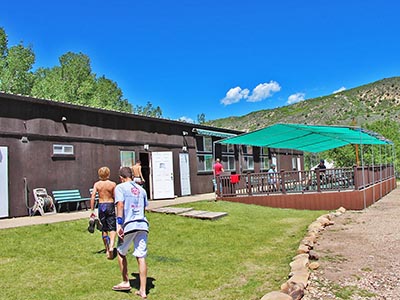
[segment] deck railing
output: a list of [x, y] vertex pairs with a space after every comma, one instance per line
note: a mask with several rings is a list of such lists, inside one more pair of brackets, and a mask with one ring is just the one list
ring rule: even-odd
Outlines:
[[352, 190], [361, 190], [376, 183], [386, 180], [395, 176], [393, 164], [384, 164], [380, 165], [358, 167], [356, 166], [348, 168], [336, 168], [323, 170], [297, 171], [289, 171], [281, 170], [280, 172], [272, 173], [263, 172], [261, 173], [254, 173], [227, 175], [220, 175], [217, 179], [217, 195], [220, 197], [240, 196], [277, 194], [300, 193]]

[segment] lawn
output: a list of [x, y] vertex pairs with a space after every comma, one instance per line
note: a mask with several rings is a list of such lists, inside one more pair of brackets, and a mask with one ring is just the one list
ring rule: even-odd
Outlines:
[[[289, 270], [289, 263], [306, 231], [308, 225], [325, 212], [272, 208], [219, 201], [206, 201], [181, 205], [201, 210], [229, 212], [227, 216], [215, 221], [193, 219], [175, 215], [167, 215], [156, 213], [147, 213], [150, 224], [148, 263], [148, 299], [167, 300], [172, 299], [257, 300], [270, 291], [279, 289], [280, 285], [286, 281]], [[139, 298], [132, 293], [114, 292], [110, 288], [121, 281], [117, 260], [108, 260], [101, 251], [103, 247], [99, 232], [90, 235], [87, 230], [87, 220], [75, 221], [0, 230], [0, 243], [2, 247], [0, 254], [0, 299], [14, 300], [27, 299], [83, 299], [100, 299], [115, 300]], [[128, 261], [132, 288], [138, 288], [136, 260], [129, 254]]]

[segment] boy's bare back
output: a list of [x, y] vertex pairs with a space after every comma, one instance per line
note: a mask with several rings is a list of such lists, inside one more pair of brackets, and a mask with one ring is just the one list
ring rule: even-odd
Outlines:
[[98, 193], [99, 197], [99, 203], [110, 202], [114, 202], [114, 191], [116, 184], [115, 182], [108, 180], [99, 180], [94, 184], [94, 188], [93, 193]]

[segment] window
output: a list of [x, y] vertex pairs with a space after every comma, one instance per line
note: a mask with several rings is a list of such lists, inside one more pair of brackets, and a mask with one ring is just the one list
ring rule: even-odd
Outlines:
[[252, 156], [245, 156], [244, 159], [245, 165], [245, 169], [248, 170], [254, 170], [254, 160]]
[[232, 144], [221, 144], [221, 151], [225, 153], [234, 153], [234, 145]]
[[200, 155], [198, 153], [197, 158], [197, 162], [198, 170], [199, 172], [212, 171], [212, 154]]
[[203, 151], [207, 151], [207, 152], [211, 151], [212, 153], [212, 138], [207, 136], [204, 136], [203, 139]]
[[244, 154], [248, 154], [252, 155], [253, 153], [253, 147], [251, 146], [243, 146], [243, 152]]
[[73, 145], [59, 144], [54, 144], [53, 147], [53, 155], [74, 155], [74, 147]]
[[292, 170], [297, 170], [297, 158], [296, 157], [292, 157]]
[[213, 158], [213, 148], [212, 137], [208, 136], [197, 136], [196, 139], [197, 160], [197, 164], [198, 172], [211, 172], [212, 170]]
[[261, 167], [260, 165], [261, 170], [268, 170], [269, 168], [269, 161], [268, 157], [261, 157]]
[[236, 170], [235, 163], [235, 159], [234, 155], [222, 155], [222, 163], [225, 171], [234, 171]]
[[234, 153], [235, 149], [234, 145], [230, 144], [224, 145], [226, 144], [222, 144], [221, 146], [222, 156], [221, 158], [223, 166], [224, 166], [224, 170], [227, 171], [231, 172], [236, 170], [235, 159]]
[[254, 166], [253, 151], [253, 147], [251, 146], [243, 146], [242, 151], [243, 149], [243, 169], [249, 171], [254, 170]]
[[261, 147], [260, 156], [261, 165], [260, 168], [262, 170], [268, 170], [269, 168], [269, 151], [268, 147]]
[[133, 151], [127, 151], [121, 150], [120, 153], [120, 158], [121, 166], [124, 167], [132, 167], [135, 163], [135, 152]]

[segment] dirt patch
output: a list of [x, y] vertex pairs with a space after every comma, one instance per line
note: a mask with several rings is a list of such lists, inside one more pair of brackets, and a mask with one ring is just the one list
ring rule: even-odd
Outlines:
[[344, 214], [334, 219], [335, 224], [327, 227], [320, 237], [314, 249], [319, 255], [320, 268], [312, 273], [308, 290], [303, 300], [330, 299], [375, 299], [396, 300], [400, 299], [400, 189], [397, 188], [370, 207], [362, 211], [348, 211]]

